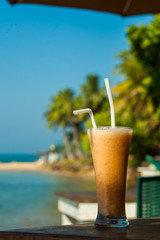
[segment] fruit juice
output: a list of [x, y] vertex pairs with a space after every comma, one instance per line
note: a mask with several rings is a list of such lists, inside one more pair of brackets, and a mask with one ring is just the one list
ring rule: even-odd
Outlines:
[[109, 127], [99, 127], [97, 128], [92, 128], [87, 131], [91, 148], [94, 166], [96, 178], [97, 191], [98, 205], [98, 212], [104, 216], [111, 218], [125, 217], [125, 198], [126, 178], [127, 166], [129, 150], [132, 134], [132, 128], [118, 127], [113, 128]]

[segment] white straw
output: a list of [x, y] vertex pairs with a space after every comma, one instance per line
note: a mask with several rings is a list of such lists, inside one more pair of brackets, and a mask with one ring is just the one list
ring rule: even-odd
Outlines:
[[89, 108], [85, 108], [87, 109], [74, 110], [73, 113], [75, 114], [88, 113], [90, 116], [93, 127], [94, 128], [96, 128], [96, 125], [92, 110]]
[[115, 127], [115, 114], [113, 101], [111, 91], [109, 82], [108, 78], [105, 78], [104, 80], [105, 82], [107, 93], [109, 101], [110, 106], [111, 118], [111, 126], [114, 127]]

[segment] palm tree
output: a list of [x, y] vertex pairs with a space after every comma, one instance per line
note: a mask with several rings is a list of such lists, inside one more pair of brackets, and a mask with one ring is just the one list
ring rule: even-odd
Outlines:
[[81, 91], [81, 97], [80, 95], [81, 101], [81, 107], [85, 108], [88, 107], [92, 108], [92, 109], [95, 113], [100, 110], [101, 106], [102, 106], [103, 100], [105, 96], [103, 89], [100, 89], [99, 82], [99, 77], [97, 75], [93, 75], [91, 74], [86, 77], [86, 82], [82, 85], [80, 89]]
[[[71, 147], [70, 140], [69, 142], [68, 135], [66, 129], [68, 122], [67, 114], [66, 113], [65, 108], [67, 108], [67, 104], [65, 104], [64, 96], [64, 92], [62, 91], [52, 98], [52, 102], [49, 106], [48, 104], [48, 110], [45, 114], [45, 115], [48, 125], [49, 128], [52, 128], [56, 130], [58, 127], [59, 126], [61, 127], [63, 135], [66, 150], [67, 158], [69, 159], [73, 159], [75, 158], [72, 152]], [[67, 89], [66, 91], [69, 93], [69, 92]], [[70, 93], [71, 95], [71, 92]]]
[[146, 110], [146, 105], [148, 106], [148, 110], [150, 109], [151, 111], [151, 103], [147, 93], [148, 89], [148, 86], [151, 80], [142, 65], [130, 51], [122, 51], [117, 57], [121, 59], [121, 63], [120, 64], [116, 66], [116, 71], [117, 71], [121, 74], [125, 75], [125, 81], [119, 84], [113, 89], [113, 93], [116, 94], [116, 110], [122, 112], [124, 117], [125, 116], [132, 114], [136, 118], [144, 118], [147, 113]]
[[139, 155], [143, 156], [148, 153], [154, 151], [155, 153], [156, 145], [158, 146], [158, 139], [157, 137], [159, 133], [159, 120], [155, 113], [153, 104], [151, 96], [148, 93], [151, 81], [152, 81], [151, 77], [149, 76], [142, 65], [131, 51], [122, 51], [117, 57], [121, 59], [121, 63], [116, 67], [116, 71], [117, 71], [125, 76], [125, 81], [117, 85], [113, 90], [114, 94], [116, 95], [115, 108], [117, 118], [116, 119], [118, 124], [129, 125], [134, 127], [134, 132], [132, 144], [135, 153], [140, 153]]
[[57, 128], [58, 125], [60, 125], [63, 131], [63, 135], [66, 147], [66, 150], [68, 157], [73, 159], [73, 154], [71, 151], [71, 145], [66, 132], [66, 127], [71, 128], [71, 136], [72, 136], [75, 148], [75, 153], [78, 158], [82, 158], [83, 154], [81, 150], [80, 142], [80, 138], [79, 127], [81, 122], [73, 116], [73, 110], [76, 108], [74, 107], [76, 102], [74, 98], [74, 92], [70, 89], [67, 89], [60, 91], [57, 95], [52, 98], [52, 103], [49, 107], [49, 111], [47, 111], [46, 115], [48, 123], [49, 123], [49, 127], [52, 127]]

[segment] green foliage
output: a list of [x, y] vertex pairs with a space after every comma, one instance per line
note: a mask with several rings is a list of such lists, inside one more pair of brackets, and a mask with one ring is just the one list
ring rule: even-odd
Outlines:
[[[89, 119], [87, 114], [83, 114], [76, 116], [73, 115], [73, 110], [88, 107], [92, 107], [94, 112], [98, 112], [101, 108], [102, 103], [103, 103], [102, 99], [104, 98], [104, 89], [99, 89], [99, 80], [98, 76], [94, 75], [88, 75], [85, 83], [81, 87], [81, 93], [79, 96], [75, 96], [72, 89], [65, 89], [61, 91], [56, 95], [52, 99], [51, 104], [47, 107], [48, 109], [45, 114], [46, 119], [48, 127], [55, 129], [59, 126], [63, 129], [64, 140], [66, 148], [69, 152], [70, 150], [79, 158], [84, 158], [83, 152], [81, 148], [81, 141], [80, 137], [83, 133], [84, 122]], [[84, 149], [86, 149], [85, 147], [84, 145]]]
[[116, 95], [115, 107], [117, 115], [116, 122], [119, 125], [129, 126], [133, 128], [133, 136], [131, 148], [131, 153], [139, 158], [143, 159], [146, 154], [150, 154], [154, 155], [157, 154], [158, 144], [160, 141], [160, 80], [160, 52], [156, 49], [160, 49], [160, 28], [157, 29], [157, 26], [160, 26], [160, 18], [158, 15], [153, 22], [147, 26], [139, 26], [141, 27], [131, 26], [128, 30], [128, 36], [131, 48], [127, 51], [122, 52], [117, 56], [122, 62], [116, 67], [116, 71], [125, 76], [125, 81], [122, 83], [117, 85], [113, 90]]
[[[127, 126], [133, 128], [133, 137], [131, 147], [131, 152], [137, 161], [142, 160], [146, 154], [154, 155], [157, 154], [158, 149], [158, 145], [160, 142], [160, 15], [156, 15], [154, 21], [148, 25], [144, 26], [132, 26], [128, 28], [127, 33], [130, 46], [130, 50], [121, 52], [116, 56], [121, 61], [115, 68], [114, 73], [118, 73], [124, 75], [124, 82], [118, 84], [113, 90], [116, 118], [116, 126]], [[99, 88], [99, 79], [97, 75], [88, 75], [85, 82], [80, 89], [81, 91], [79, 96], [75, 96], [71, 89], [66, 89], [62, 91], [52, 99], [52, 104], [48, 106], [48, 110], [45, 115], [49, 126], [55, 128], [60, 125], [61, 127], [68, 128], [72, 134], [72, 129], [70, 129], [73, 124], [81, 134], [79, 139], [82, 143], [83, 148], [85, 152], [90, 154], [90, 148], [86, 130], [92, 126], [89, 116], [86, 114], [82, 114], [75, 117], [72, 113], [72, 110], [89, 107], [93, 110], [97, 126], [105, 126], [110, 125], [110, 110], [105, 88]]]
[[130, 167], [135, 166], [140, 164], [142, 160], [140, 159], [135, 158], [133, 159], [128, 161], [128, 166]]
[[48, 104], [48, 110], [45, 114], [46, 120], [47, 118], [48, 127], [56, 129], [59, 125], [64, 128], [69, 124], [70, 118], [72, 118], [73, 115], [72, 115], [74, 107], [74, 100], [73, 102], [74, 96], [74, 92], [70, 89], [66, 89], [59, 92], [59, 93], [52, 98], [52, 102], [49, 106]]
[[117, 72], [125, 76], [127, 80], [128, 79], [129, 79], [135, 83], [141, 79], [145, 78], [146, 76], [146, 72], [142, 65], [142, 64], [139, 63], [131, 51], [123, 51], [118, 54], [117, 54], [116, 58], [121, 59], [121, 63], [115, 67], [114, 72], [115, 73]]
[[99, 77], [96, 75], [88, 75], [86, 78], [86, 82], [81, 86], [80, 91], [81, 89], [80, 100], [80, 108], [84, 108], [91, 107], [94, 113], [100, 110], [104, 97], [104, 93], [103, 89], [100, 89], [99, 84]]
[[61, 144], [57, 144], [55, 147], [55, 151], [58, 153], [64, 153], [65, 151], [65, 146]]
[[93, 162], [92, 158], [84, 158], [86, 159], [82, 159], [80, 162], [80, 163], [88, 165], [88, 164], [92, 165], [93, 163]]
[[83, 148], [86, 153], [91, 154], [91, 151], [88, 138], [87, 131], [85, 132], [84, 133], [81, 138]]
[[137, 27], [135, 26], [130, 27], [127, 32], [129, 41], [130, 43], [132, 53], [134, 54], [141, 63], [144, 68], [146, 72], [152, 79], [148, 87], [148, 95], [150, 95], [152, 99], [153, 105], [155, 110], [155, 112], [158, 107], [160, 107], [160, 79], [159, 81], [160, 75], [160, 23], [160, 15], [156, 15], [154, 21], [148, 25], [144, 26]]

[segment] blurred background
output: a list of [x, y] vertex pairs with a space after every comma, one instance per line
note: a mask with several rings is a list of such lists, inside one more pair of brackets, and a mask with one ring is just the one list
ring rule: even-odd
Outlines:
[[[113, 95], [116, 115], [116, 125], [132, 127], [134, 129], [128, 165], [127, 189], [135, 189], [137, 176], [150, 167], [146, 157], [150, 155], [158, 162], [160, 153], [160, 72], [159, 68], [160, 62], [160, 15], [146, 15], [127, 17], [123, 17], [113, 14], [83, 10], [34, 5], [16, 5], [12, 6], [4, 0], [0, 3], [1, 10], [0, 19], [0, 77], [1, 81], [0, 96], [1, 123], [0, 128], [1, 137], [0, 142], [0, 190], [1, 194], [0, 201], [0, 229], [42, 226], [60, 224], [60, 215], [57, 210], [57, 198], [53, 192], [68, 190], [77, 190], [77, 184], [80, 190], [91, 191], [96, 189], [91, 154], [86, 129], [91, 126], [90, 118], [86, 115], [73, 116], [73, 110], [88, 107], [92, 108], [98, 126], [110, 126], [110, 110], [103, 78], [109, 77]], [[154, 168], [151, 174], [159, 174], [158, 168]]]

